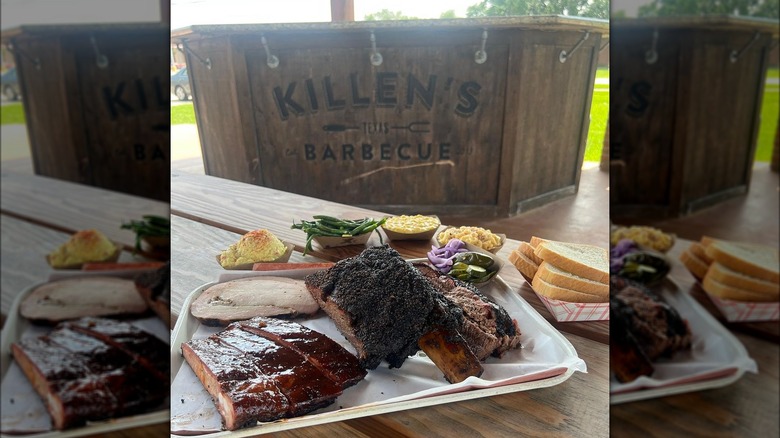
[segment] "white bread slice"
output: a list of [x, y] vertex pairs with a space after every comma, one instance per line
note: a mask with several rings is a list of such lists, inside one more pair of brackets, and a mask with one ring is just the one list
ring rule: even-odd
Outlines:
[[593, 303], [608, 302], [609, 296], [603, 297], [598, 295], [586, 293], [553, 285], [541, 279], [538, 275], [533, 278], [532, 286], [535, 292], [546, 297], [562, 301], [581, 303]]
[[538, 269], [538, 265], [531, 260], [526, 257], [518, 250], [514, 250], [509, 256], [508, 259], [529, 282], [533, 279]]
[[544, 261], [538, 257], [534, 254], [535, 249], [530, 243], [526, 242], [520, 242], [518, 249], [521, 253], [534, 262], [535, 264], [539, 265]]
[[711, 295], [726, 299], [738, 301], [757, 302], [769, 302], [778, 301], [780, 296], [773, 294], [763, 294], [750, 291], [725, 285], [715, 280], [707, 274], [702, 283], [702, 288]]
[[689, 248], [690, 253], [708, 265], [710, 265], [713, 261], [706, 253], [706, 247], [700, 243], [693, 242]]
[[534, 248], [538, 247], [539, 244], [545, 242], [549, 240], [545, 239], [536, 236], [532, 236], [530, 240], [529, 244]]
[[709, 236], [703, 236], [700, 240], [700, 244], [705, 247], [705, 248], [710, 246], [713, 243], [720, 240]]
[[776, 283], [780, 283], [780, 260], [777, 249], [768, 246], [721, 241], [716, 241], [707, 247], [706, 252], [709, 257], [723, 265], [733, 270], [752, 277]]
[[750, 292], [780, 295], [780, 284], [754, 278], [730, 269], [717, 262], [713, 262], [709, 267], [707, 272], [707, 276], [721, 284], [732, 287], [745, 290]]
[[706, 262], [700, 259], [690, 251], [687, 250], [682, 252], [680, 256], [680, 260], [683, 264], [697, 280], [701, 281], [706, 274], [709, 267]]
[[580, 277], [558, 268], [543, 260], [539, 267], [535, 275], [551, 285], [580, 292], [598, 295], [603, 297], [607, 301], [609, 294], [609, 285], [599, 282]]
[[541, 243], [536, 247], [535, 254], [542, 259], [559, 268], [581, 277], [606, 284], [609, 284], [609, 258], [608, 251], [604, 248], [590, 245], [565, 243], [550, 241], [546, 241]]

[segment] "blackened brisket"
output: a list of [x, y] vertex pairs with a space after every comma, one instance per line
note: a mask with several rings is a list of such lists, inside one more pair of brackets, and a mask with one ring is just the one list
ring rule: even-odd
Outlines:
[[361, 365], [368, 369], [375, 369], [383, 359], [392, 367], [400, 367], [406, 358], [419, 350], [418, 341], [423, 335], [434, 329], [456, 332], [462, 324], [463, 317], [462, 310], [442, 296], [417, 270], [412, 267], [393, 249], [386, 245], [364, 250], [360, 255], [339, 261], [331, 268], [305, 277], [307, 287], [320, 306], [332, 319], [337, 327], [356, 349]]

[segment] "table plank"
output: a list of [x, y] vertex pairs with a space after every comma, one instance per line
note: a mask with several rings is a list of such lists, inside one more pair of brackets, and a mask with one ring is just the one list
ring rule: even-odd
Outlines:
[[[209, 176], [182, 174], [172, 176], [171, 210], [173, 215], [241, 235], [256, 228], [266, 228], [283, 240], [295, 244], [296, 250], [295, 255], [301, 255], [307, 237], [302, 231], [289, 229], [294, 220], [309, 219], [315, 214], [325, 214], [340, 217], [385, 217], [384, 213], [322, 200], [286, 192]], [[544, 317], [559, 330], [587, 337], [604, 343], [608, 343], [609, 321], [568, 322], [560, 323], [555, 320], [520, 274], [508, 261], [509, 255], [520, 243], [509, 238], [498, 254], [507, 263], [500, 276], [507, 282]], [[324, 249], [315, 244], [314, 251], [309, 254], [317, 260], [336, 261], [359, 254], [365, 247], [355, 246]], [[432, 242], [410, 241], [393, 241], [389, 244], [407, 258], [425, 258]], [[379, 236], [375, 232], [367, 244], [368, 246], [381, 244]], [[200, 228], [187, 234], [195, 236], [207, 229]], [[197, 242], [189, 242], [190, 248], [197, 248]], [[224, 244], [232, 244], [237, 238]]]
[[1, 213], [70, 234], [80, 230], [94, 228], [100, 230], [112, 240], [125, 246], [129, 250], [133, 249], [135, 242], [135, 234], [130, 230], [121, 230], [121, 224], [148, 214], [158, 215], [167, 217], [170, 211], [169, 204], [158, 201], [80, 184], [39, 176], [4, 171], [0, 176], [0, 182], [2, 189], [2, 199], [0, 206]]
[[[758, 365], [759, 374], [746, 373], [740, 380], [726, 387], [611, 406], [610, 414], [611, 433], [615, 436], [681, 436], [685, 434], [695, 436], [777, 436], [780, 419], [777, 415], [778, 403], [780, 346], [776, 340], [771, 341], [767, 335], [779, 322], [758, 322], [738, 324], [725, 324], [729, 330], [738, 331], [735, 335]], [[690, 293], [703, 304], [709, 301], [702, 293], [696, 281], [679, 260], [679, 254], [690, 246], [691, 241], [679, 238], [668, 254], [672, 267], [669, 278], [677, 284], [681, 293]], [[721, 316], [715, 307], [704, 305], [714, 314]]]
[[[44, 256], [69, 239], [70, 234], [28, 222], [3, 214], [0, 224], [2, 236], [2, 270], [0, 282], [2, 288], [0, 309], [3, 315], [7, 315], [14, 300], [20, 293], [31, 286], [48, 280], [49, 276], [56, 271], [48, 265]], [[127, 251], [123, 251], [120, 255], [119, 262], [132, 262], [146, 260]]]
[[[600, 437], [609, 435], [605, 419], [608, 414], [608, 344], [573, 335], [565, 335], [572, 343], [580, 356], [587, 364], [588, 374], [576, 373], [565, 382], [554, 387], [392, 413], [331, 424], [281, 432], [274, 435], [282, 437], [339, 436], [462, 436], [463, 431], [483, 436], [555, 434], [559, 436], [591, 436]], [[172, 220], [173, 237], [172, 244], [172, 312], [178, 314], [187, 310], [180, 308], [185, 296], [200, 285], [215, 280], [224, 270], [214, 261], [214, 254], [239, 238], [238, 234], [173, 215]], [[295, 252], [292, 261], [318, 261], [313, 257]], [[408, 251], [401, 248], [403, 255]]]

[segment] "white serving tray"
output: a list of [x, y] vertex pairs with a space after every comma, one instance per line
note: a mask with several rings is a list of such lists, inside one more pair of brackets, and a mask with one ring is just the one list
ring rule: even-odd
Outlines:
[[[483, 291], [503, 306], [518, 323], [523, 334], [523, 349], [507, 352], [503, 358], [489, 358], [483, 365], [486, 371], [481, 378], [470, 378], [458, 384], [449, 384], [443, 379], [441, 371], [423, 354], [411, 357], [398, 369], [390, 369], [384, 361], [377, 369], [369, 371], [366, 379], [346, 390], [333, 404], [311, 414], [232, 431], [220, 431], [221, 419], [210, 397], [181, 355], [181, 344], [193, 338], [205, 337], [222, 329], [203, 326], [189, 312], [190, 303], [205, 289], [215, 283], [206, 284], [193, 291], [185, 301], [173, 332], [171, 351], [171, 428], [173, 436], [203, 434], [213, 437], [223, 436], [242, 437], [434, 405], [553, 386], [562, 383], [576, 371], [586, 372], [586, 366], [571, 344], [497, 275], [490, 287]], [[295, 320], [325, 334], [352, 352], [352, 348], [326, 315], [320, 313], [315, 318]], [[220, 275], [219, 282], [250, 276], [284, 276], [292, 278], [303, 278], [317, 269], [266, 272], [232, 273]], [[488, 380], [491, 375], [505, 375], [514, 374], [513, 378]], [[408, 387], [416, 387], [416, 391], [407, 391]], [[531, 370], [527, 375], [521, 369]], [[521, 356], [525, 362], [518, 361]]]
[[643, 376], [630, 383], [619, 383], [613, 378], [610, 385], [610, 404], [616, 404], [722, 387], [736, 382], [746, 371], [755, 373], [759, 371], [754, 360], [749, 357], [745, 347], [688, 293], [681, 291], [674, 282], [667, 278], [660, 288], [653, 290], [677, 310], [682, 318], [688, 321], [692, 335], [692, 348], [690, 352], [678, 352], [670, 359], [663, 359], [653, 364], [655, 371], [652, 377]]
[[[19, 315], [19, 308], [25, 297], [44, 282], [29, 287], [16, 297], [13, 303], [7, 320], [0, 335], [0, 378], [3, 382], [3, 393], [0, 401], [1, 415], [3, 428], [17, 421], [12, 412], [21, 410], [19, 403], [26, 403], [28, 413], [24, 421], [29, 421], [45, 426], [41, 431], [22, 435], [26, 438], [64, 438], [85, 436], [168, 422], [171, 411], [165, 409], [143, 414], [95, 422], [88, 422], [85, 426], [61, 431], [52, 430], [49, 415], [43, 403], [20, 369], [13, 360], [10, 350], [10, 344], [24, 336], [36, 336], [49, 332], [52, 327], [35, 326], [26, 319]], [[89, 272], [79, 271], [57, 272], [51, 274], [48, 281], [81, 276], [109, 276], [129, 278], [144, 271], [139, 269], [130, 271], [99, 271]], [[169, 331], [158, 317], [151, 317], [135, 322], [140, 326], [150, 329], [167, 342], [161, 335]], [[15, 388], [27, 386], [27, 389], [17, 390], [12, 388], [13, 394], [6, 391], [6, 376], [16, 382]], [[20, 437], [17, 432], [12, 434], [0, 432], [0, 438]]]

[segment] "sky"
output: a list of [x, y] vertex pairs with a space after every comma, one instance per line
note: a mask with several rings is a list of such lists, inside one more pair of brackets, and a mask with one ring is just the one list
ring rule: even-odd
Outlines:
[[[330, 0], [267, 0], [252, 2], [244, 0], [171, 0], [171, 28], [175, 29], [195, 24], [260, 23], [279, 22], [330, 22]], [[465, 17], [468, 6], [477, 3], [481, 0], [354, 0], [354, 15], [356, 20], [361, 20], [368, 14], [387, 9], [394, 11], [402, 11], [404, 15], [413, 16], [420, 18], [438, 18], [442, 12], [453, 9], [458, 17]]]
[[[314, 22], [330, 21], [330, 0], [171, 0], [171, 28], [175, 29], [195, 24]], [[26, 24], [94, 23], [105, 22], [151, 22], [160, 20], [159, 0], [1, 0], [2, 10], [0, 26], [4, 29]], [[481, 0], [354, 0], [355, 20], [362, 20], [366, 15], [385, 9], [400, 11], [405, 15], [421, 18], [438, 18], [442, 12], [453, 9], [458, 17], [465, 17], [468, 6], [475, 4]], [[635, 16], [639, 4], [647, 3], [651, 0], [613, 0], [613, 10], [625, 10], [628, 16]]]

